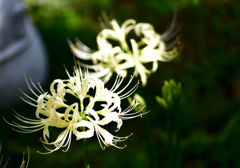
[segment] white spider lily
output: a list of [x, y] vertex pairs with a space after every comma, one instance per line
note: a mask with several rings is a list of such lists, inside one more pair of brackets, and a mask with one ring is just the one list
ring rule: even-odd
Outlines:
[[[129, 88], [134, 76], [122, 87], [124, 78], [119, 75], [117, 75], [116, 79], [111, 89], [105, 88], [103, 81], [89, 74], [88, 70], [84, 71], [80, 70], [80, 64], [77, 60], [74, 70], [73, 76], [70, 75], [66, 68], [65, 69], [68, 76], [68, 79], [63, 80], [57, 79], [52, 82], [50, 89], [50, 94], [35, 86], [31, 80], [32, 85], [35, 89], [33, 90], [26, 79], [28, 87], [37, 98], [37, 100], [29, 96], [22, 91], [21, 91], [25, 96], [23, 100], [29, 104], [35, 106], [37, 109], [35, 113], [36, 119], [30, 119], [23, 116], [14, 111], [15, 118], [27, 125], [21, 125], [15, 122], [11, 123], [3, 119], [12, 126], [17, 127], [16, 131], [24, 133], [30, 133], [43, 130], [43, 136], [40, 140], [48, 151], [47, 153], [51, 153], [65, 147], [67, 152], [71, 143], [72, 135], [75, 135], [77, 140], [85, 138], [91, 138], [94, 134], [95, 131], [100, 144], [103, 149], [107, 146], [114, 146], [121, 149], [126, 146], [120, 147], [116, 145], [119, 142], [123, 141], [130, 136], [122, 137], [114, 136], [105, 129], [101, 127], [112, 122], [117, 122], [117, 131], [122, 127], [123, 120], [130, 119], [141, 116], [140, 111], [135, 113], [130, 113], [131, 110], [139, 104], [135, 101], [126, 109], [122, 111], [121, 106], [121, 100], [126, 98], [133, 94], [140, 83], [136, 83], [133, 87]], [[54, 142], [47, 142], [50, 137], [49, 127], [61, 128], [63, 131], [59, 135]], [[79, 100], [71, 105], [67, 105], [66, 94], [74, 95]], [[49, 148], [48, 145], [54, 145], [53, 149]], [[96, 107], [100, 103], [101, 108], [100, 109]], [[60, 110], [64, 108], [64, 112]], [[101, 120], [99, 116], [103, 117]], [[38, 94], [34, 91], [37, 90]]]
[[[81, 116], [79, 114], [78, 107], [78, 103], [74, 103], [67, 108], [64, 114], [64, 119], [67, 123], [67, 128], [61, 133], [60, 134], [54, 142], [50, 143], [41, 139], [40, 139], [43, 144], [45, 144], [44, 147], [50, 152], [44, 153], [38, 151], [38, 153], [46, 154], [51, 153], [63, 147], [66, 147], [67, 145], [67, 149], [62, 151], [67, 152], [69, 148], [71, 143], [72, 134], [74, 134], [75, 135], [77, 140], [85, 138], [89, 138], [93, 136], [94, 132], [93, 126], [92, 123], [89, 122], [84, 120], [81, 120]], [[55, 149], [50, 149], [45, 145], [54, 145], [55, 147]], [[81, 131], [77, 130], [82, 128], [84, 127], [85, 129], [88, 128], [88, 130]], [[71, 115], [70, 113], [73, 109], [73, 114]], [[72, 116], [71, 120], [69, 120], [69, 116]]]
[[[121, 27], [118, 25], [117, 21], [113, 19], [109, 22], [104, 14], [104, 20], [108, 26], [102, 26], [103, 30], [97, 35], [97, 39], [98, 49], [97, 51], [91, 49], [84, 45], [81, 41], [77, 40], [75, 47], [69, 39], [68, 41], [74, 55], [81, 59], [93, 61], [93, 65], [89, 65], [82, 63], [82, 66], [88, 67], [94, 71], [90, 74], [102, 79], [105, 83], [109, 81], [114, 72], [121, 75], [121, 76], [126, 77], [127, 73], [126, 69], [134, 68], [136, 72], [136, 77], [139, 73], [142, 83], [142, 85], [145, 86], [147, 82], [147, 76], [156, 71], [158, 67], [158, 61], [166, 62], [170, 61], [177, 56], [181, 48], [181, 44], [178, 39], [168, 42], [170, 40], [175, 37], [179, 30], [179, 27], [176, 27], [176, 19], [174, 18], [170, 26], [163, 34], [159, 34], [155, 32], [154, 28], [151, 24], [147, 23], [136, 23], [136, 21], [131, 19], [124, 22]], [[130, 40], [131, 46], [129, 48], [126, 38], [128, 34], [132, 29], [140, 39], [140, 42], [133, 39]], [[120, 46], [113, 46], [109, 40], [113, 40], [118, 42]], [[152, 68], [148, 69], [144, 66], [149, 63], [152, 63]]]

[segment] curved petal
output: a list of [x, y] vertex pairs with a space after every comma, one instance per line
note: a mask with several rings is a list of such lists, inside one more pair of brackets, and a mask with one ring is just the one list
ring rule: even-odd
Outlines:
[[73, 129], [73, 133], [76, 137], [77, 140], [84, 138], [91, 138], [94, 134], [94, 128], [92, 123], [88, 121], [86, 121], [82, 120], [73, 126], [76, 128], [81, 127], [85, 127], [85, 129], [88, 128], [86, 131], [82, 131], [82, 132], [77, 131], [77, 129]]

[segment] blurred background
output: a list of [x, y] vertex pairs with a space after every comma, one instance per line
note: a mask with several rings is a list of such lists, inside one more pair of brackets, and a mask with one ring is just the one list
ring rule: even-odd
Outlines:
[[[146, 99], [147, 107], [151, 112], [143, 117], [125, 121], [118, 135], [125, 136], [134, 133], [122, 146], [127, 144], [127, 148], [120, 150], [113, 147], [102, 150], [95, 136], [88, 141], [90, 153], [90, 163], [92, 168], [105, 168], [112, 167], [119, 168], [126, 167], [149, 168], [165, 168], [170, 167], [168, 155], [167, 125], [166, 121], [167, 111], [158, 104], [155, 98], [156, 94], [162, 97], [161, 90], [164, 80], [174, 79], [182, 84], [182, 98], [178, 107], [174, 110], [181, 115], [180, 125], [181, 129], [180, 158], [178, 167], [189, 168], [219, 168], [240, 167], [240, 54], [240, 9], [240, 1], [222, 0], [170, 0], [166, 1], [154, 0], [143, 1], [137, 0], [64, 0], [25, 0], [27, 12], [43, 40], [47, 49], [50, 65], [47, 83], [43, 89], [48, 92], [50, 84], [54, 79], [67, 79], [63, 64], [65, 64], [70, 71], [73, 64], [73, 57], [66, 40], [68, 38], [74, 41], [74, 37], [78, 37], [82, 42], [91, 48], [97, 49], [96, 37], [100, 30], [98, 19], [102, 10], [111, 15], [122, 23], [127, 19], [134, 19], [138, 22], [146, 22], [152, 24], [160, 35], [166, 29], [173, 19], [174, 12], [177, 8], [177, 24], [181, 25], [180, 40], [185, 45], [180, 55], [171, 62], [165, 63], [159, 62], [159, 67], [156, 73], [149, 76], [147, 86], [143, 88], [139, 86], [137, 92]], [[0, 136], [3, 142], [3, 148], [1, 153], [4, 157], [3, 162], [7, 160], [7, 157], [11, 157], [8, 167], [17, 167], [21, 165], [22, 152], [27, 150], [27, 144], [30, 149], [31, 158], [29, 167], [83, 167], [83, 152], [82, 141], [76, 141], [74, 135], [70, 149], [66, 153], [59, 151], [46, 155], [37, 154], [36, 152], [45, 150], [38, 138], [43, 135], [41, 131], [30, 134], [24, 134], [12, 131], [10, 126], [1, 119], [0, 123], [1, 129]], [[23, 103], [7, 109], [1, 109], [1, 114], [9, 121], [14, 120], [12, 113], [12, 108], [24, 116], [34, 117], [35, 108]], [[127, 108], [127, 101], [124, 101], [122, 108]]]

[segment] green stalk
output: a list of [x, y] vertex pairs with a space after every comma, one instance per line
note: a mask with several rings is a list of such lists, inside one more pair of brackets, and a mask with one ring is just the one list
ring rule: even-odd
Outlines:
[[[90, 168], [89, 156], [88, 147], [87, 140], [85, 137], [83, 140], [84, 155], [84, 167], [86, 168]], [[85, 127], [83, 127], [83, 131], [85, 131]]]
[[[89, 156], [89, 152], [88, 147], [87, 140], [85, 137], [83, 140], [84, 157], [84, 167], [86, 168], [90, 168]], [[80, 100], [80, 109], [82, 114], [82, 118], [85, 118], [85, 113], [83, 112], [84, 110], [83, 100]], [[84, 133], [86, 130], [86, 128], [84, 127], [82, 127]]]

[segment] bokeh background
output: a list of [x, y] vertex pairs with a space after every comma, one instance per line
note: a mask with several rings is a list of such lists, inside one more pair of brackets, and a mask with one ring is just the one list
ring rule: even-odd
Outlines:
[[[100, 30], [98, 19], [102, 11], [112, 16], [122, 23], [127, 19], [134, 19], [138, 22], [147, 22], [153, 25], [157, 33], [162, 33], [171, 22], [175, 11], [177, 10], [177, 24], [181, 25], [180, 38], [184, 46], [180, 55], [171, 62], [165, 63], [159, 62], [159, 67], [156, 73], [149, 76], [147, 86], [143, 88], [139, 85], [138, 92], [146, 99], [147, 107], [151, 112], [143, 117], [125, 121], [118, 135], [122, 136], [134, 133], [125, 143], [129, 146], [121, 150], [111, 147], [103, 151], [100, 147], [96, 137], [89, 139], [90, 163], [92, 168], [106, 168], [111, 167], [120, 168], [125, 167], [148, 168], [166, 168], [170, 165], [168, 155], [167, 125], [166, 121], [167, 111], [158, 104], [155, 98], [156, 94], [161, 96], [161, 90], [164, 80], [174, 79], [182, 84], [182, 97], [179, 107], [174, 110], [180, 114], [181, 139], [180, 148], [181, 159], [179, 167], [188, 168], [219, 168], [240, 167], [240, 53], [240, 1], [222, 0], [170, 0], [166, 1], [154, 0], [143, 1], [137, 0], [52, 0], [25, 0], [27, 12], [41, 35], [47, 49], [50, 65], [49, 78], [43, 90], [49, 91], [49, 85], [55, 79], [63, 79], [68, 78], [62, 64], [66, 64], [70, 71], [73, 64], [73, 56], [66, 41], [67, 37], [72, 40], [77, 37], [90, 48], [97, 49], [96, 36]], [[27, 150], [27, 144], [30, 148], [30, 167], [38, 168], [43, 167], [83, 167], [83, 154], [82, 141], [76, 141], [74, 135], [70, 149], [66, 153], [58, 151], [48, 155], [37, 154], [36, 150], [43, 151], [42, 143], [38, 140], [42, 135], [42, 131], [30, 134], [23, 134], [12, 131], [10, 126], [0, 119], [1, 129], [0, 136], [3, 142], [2, 154], [4, 158], [11, 157], [8, 167], [17, 167], [21, 165], [22, 152]], [[12, 107], [23, 116], [34, 116], [35, 108], [23, 103]], [[1, 109], [1, 115], [10, 121], [14, 119], [11, 109]], [[127, 107], [127, 100], [122, 104], [123, 108]], [[53, 132], [51, 136], [55, 137], [58, 132]]]

